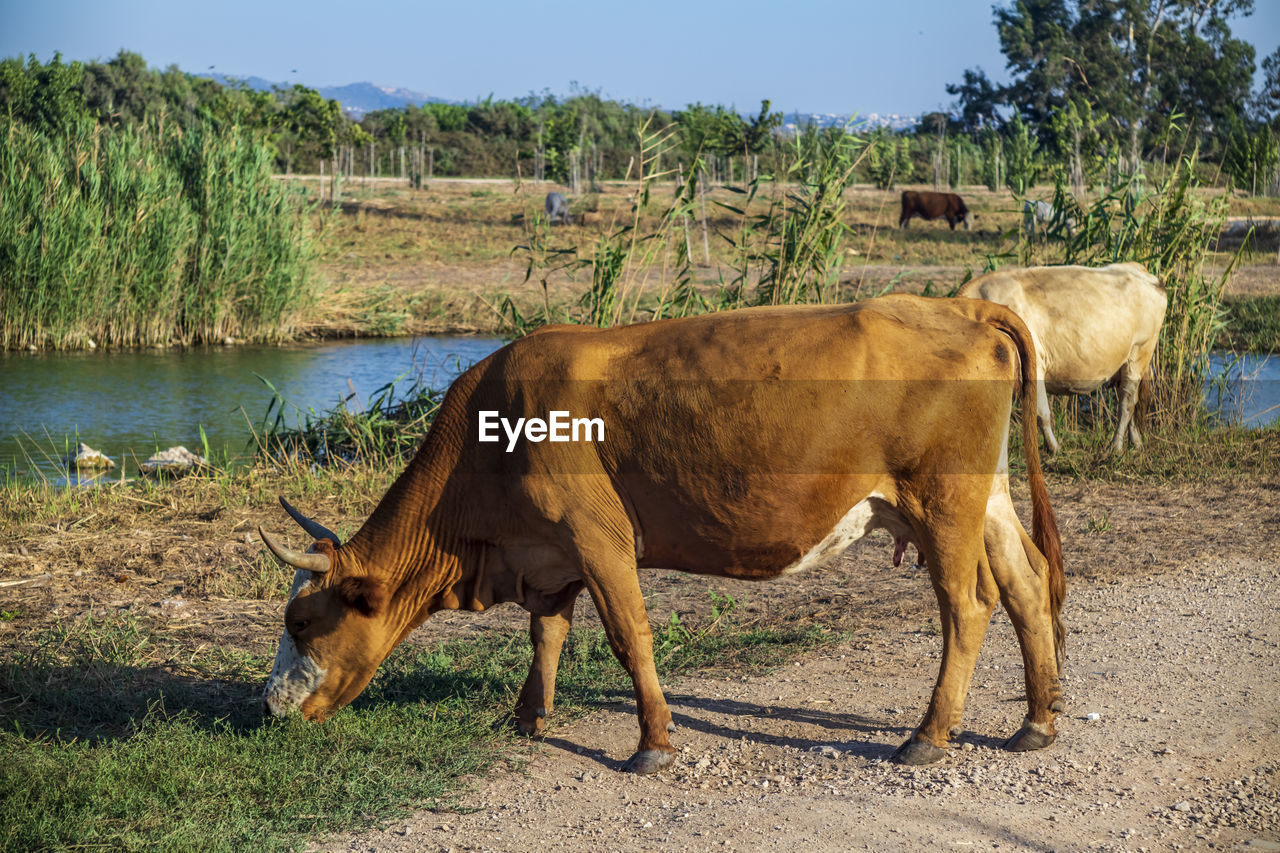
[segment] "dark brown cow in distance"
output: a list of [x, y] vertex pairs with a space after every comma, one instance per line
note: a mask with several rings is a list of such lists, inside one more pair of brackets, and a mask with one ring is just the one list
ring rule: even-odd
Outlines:
[[970, 230], [971, 218], [977, 218], [969, 210], [960, 196], [954, 193], [946, 193], [930, 191], [909, 191], [902, 191], [899, 226], [905, 228], [912, 217], [917, 216], [925, 220], [946, 219], [953, 231], [958, 222], [963, 222], [965, 230]]
[[[1009, 748], [1022, 751], [1049, 745], [1061, 704], [1063, 570], [1058, 532], [1039, 464], [1035, 438], [1035, 355], [1031, 336], [1017, 314], [996, 303], [895, 295], [849, 305], [763, 307], [607, 329], [553, 326], [508, 345], [467, 371], [452, 385], [420, 450], [349, 542], [284, 504], [315, 542], [299, 553], [258, 529], [276, 558], [296, 569], [281, 645], [264, 697], [268, 711], [322, 720], [358, 695], [393, 648], [436, 610], [480, 610], [511, 601], [530, 611], [533, 661], [514, 713], [522, 732], [540, 734], [553, 702], [558, 661], [580, 591], [590, 592], [615, 656], [633, 679], [641, 738], [627, 768], [652, 774], [672, 762], [671, 714], [659, 684], [638, 568], [662, 568], [749, 580], [815, 570], [877, 527], [920, 549], [939, 602], [943, 642], [941, 669], [924, 720], [896, 755], [907, 764], [939, 760], [960, 717], [992, 609], [1003, 601], [1022, 649], [1028, 714]], [[593, 440], [557, 441], [528, 427], [524, 440], [479, 440], [495, 412], [510, 420], [572, 415], [604, 424]], [[1010, 499], [1007, 458], [1011, 402], [1019, 391], [1035, 539], [1025, 533]]]

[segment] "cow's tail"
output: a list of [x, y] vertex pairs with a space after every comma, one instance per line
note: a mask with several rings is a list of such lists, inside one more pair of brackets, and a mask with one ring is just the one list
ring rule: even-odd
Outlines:
[[1036, 410], [1036, 355], [1030, 334], [1026, 326], [1014, 312], [1004, 309], [988, 321], [1013, 339], [1018, 351], [1021, 370], [1020, 384], [1021, 416], [1024, 450], [1032, 503], [1033, 541], [1047, 561], [1049, 575], [1048, 584], [1057, 660], [1060, 674], [1065, 658], [1065, 629], [1060, 615], [1066, 592], [1066, 587], [1060, 535], [1040, 464]]
[[1140, 379], [1138, 393], [1133, 415], [1133, 422], [1141, 432], [1146, 432], [1155, 394], [1155, 373], [1158, 363], [1158, 348], [1146, 366]]
[[1153, 397], [1153, 380], [1149, 368], [1140, 380], [1138, 394], [1132, 420], [1141, 432], [1145, 432], [1148, 424], [1148, 418]]

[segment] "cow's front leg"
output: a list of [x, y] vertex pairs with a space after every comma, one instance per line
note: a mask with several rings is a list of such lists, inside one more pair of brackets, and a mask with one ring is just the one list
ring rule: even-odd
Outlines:
[[577, 595], [576, 589], [568, 604], [559, 613], [549, 616], [532, 615], [530, 626], [530, 638], [533, 649], [533, 658], [527, 678], [514, 709], [519, 732], [529, 736], [541, 735], [545, 728], [545, 719], [553, 708], [557, 672], [563, 644], [571, 627], [573, 611]]
[[673, 763], [675, 750], [670, 745], [668, 732], [672, 727], [672, 718], [657, 677], [653, 654], [653, 641], [633, 557], [618, 560], [606, 568], [594, 567], [588, 574], [587, 585], [600, 616], [613, 652], [632, 679], [636, 698], [640, 737], [636, 752], [631, 757], [623, 769], [640, 774], [654, 774]]

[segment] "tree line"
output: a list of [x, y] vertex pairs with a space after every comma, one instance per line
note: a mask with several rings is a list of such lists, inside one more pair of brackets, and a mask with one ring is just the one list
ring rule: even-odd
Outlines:
[[1238, 187], [1276, 191], [1277, 133], [1280, 128], [1280, 48], [1262, 60], [1263, 82], [1254, 92], [1255, 46], [1232, 35], [1230, 21], [1252, 15], [1255, 0], [1017, 0], [993, 8], [993, 21], [1012, 80], [1005, 86], [994, 85], [981, 68], [965, 69], [960, 81], [945, 87], [957, 100], [952, 114], [946, 117], [953, 130], [981, 139], [993, 128], [1021, 137], [1021, 124], [1032, 128], [1044, 161], [1062, 166], [1077, 184], [1090, 181], [1111, 164], [1129, 173], [1141, 173], [1144, 161], [1162, 156], [1171, 144], [1199, 146], [1202, 157], [1221, 165]]
[[[1254, 92], [1255, 49], [1231, 34], [1230, 21], [1253, 13], [1254, 0], [1019, 0], [993, 9], [993, 20], [1011, 76], [1008, 85], [995, 85], [981, 68], [963, 70], [960, 81], [945, 87], [956, 100], [950, 111], [925, 114], [911, 131], [855, 128], [868, 145], [855, 178], [884, 187], [921, 180], [939, 187], [979, 183], [1020, 193], [1055, 176], [1079, 189], [1141, 172], [1145, 163], [1193, 145], [1239, 187], [1256, 192], [1280, 190], [1280, 49], [1262, 61], [1263, 84]], [[302, 85], [263, 92], [169, 69], [150, 69], [139, 54], [123, 51], [107, 62], [39, 62], [34, 56], [0, 61], [0, 120], [42, 128], [66, 128], [86, 119], [110, 126], [233, 126], [251, 130], [270, 148], [278, 171], [403, 177], [416, 185], [434, 176], [494, 176], [545, 179], [588, 188], [600, 179], [639, 178], [641, 129], [671, 128], [663, 160], [648, 167], [675, 169], [701, 156], [712, 181], [744, 181], [763, 173], [781, 175], [822, 149], [823, 137], [850, 129], [784, 125], [767, 100], [754, 115], [700, 102], [670, 111], [617, 102], [577, 87], [563, 98], [547, 93], [467, 104], [433, 102], [349, 117], [338, 103]]]

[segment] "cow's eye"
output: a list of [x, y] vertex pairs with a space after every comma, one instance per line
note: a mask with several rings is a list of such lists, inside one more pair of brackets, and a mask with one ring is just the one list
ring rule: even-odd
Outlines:
[[295, 621], [292, 627], [292, 632], [295, 636], [299, 634], [309, 626], [311, 620], [305, 619], [301, 619], [296, 621]]

